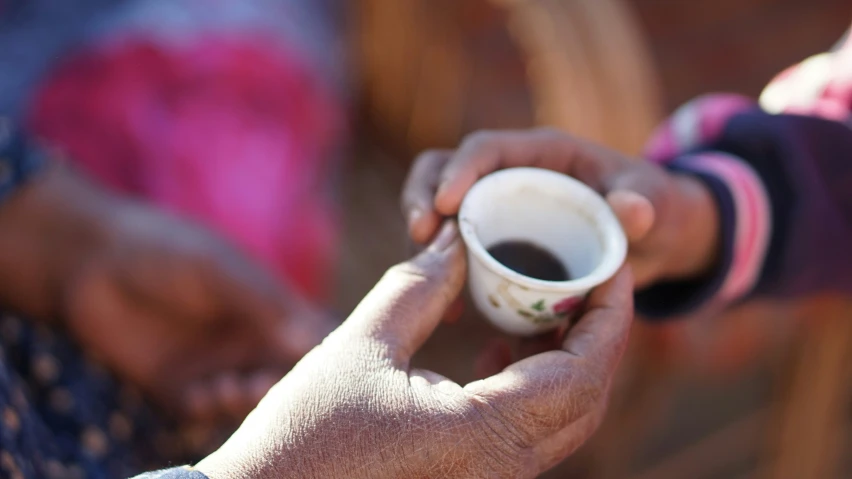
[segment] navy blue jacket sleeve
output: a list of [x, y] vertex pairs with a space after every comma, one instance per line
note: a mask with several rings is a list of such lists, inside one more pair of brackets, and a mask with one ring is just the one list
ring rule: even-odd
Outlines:
[[821, 293], [836, 293], [852, 296], [852, 196], [852, 129], [841, 123], [812, 117], [793, 115], [774, 115], [756, 110], [733, 116], [719, 137], [671, 162], [667, 167], [680, 173], [693, 174], [704, 180], [716, 199], [721, 217], [719, 264], [705, 277], [688, 281], [659, 284], [637, 294], [637, 309], [650, 319], [665, 319], [688, 313], [706, 304], [716, 297], [734, 261], [735, 227], [738, 211], [733, 207], [732, 188], [715, 176], [706, 174], [685, 160], [701, 155], [722, 154], [741, 161], [757, 175], [769, 204], [767, 223], [771, 225], [764, 256], [759, 260], [756, 280], [737, 300], [755, 297], [792, 298]]

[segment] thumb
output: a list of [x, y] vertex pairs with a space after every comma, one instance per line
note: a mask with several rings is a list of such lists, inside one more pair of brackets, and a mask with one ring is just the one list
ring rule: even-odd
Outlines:
[[383, 353], [388, 355], [397, 366], [403, 366], [428, 338], [440, 322], [450, 305], [459, 294], [464, 282], [466, 268], [463, 245], [459, 237], [455, 221], [447, 221], [431, 245], [413, 259], [392, 267], [368, 294], [338, 331], [344, 338], [363, 337], [381, 344]]
[[606, 199], [621, 224], [630, 243], [635, 243], [644, 239], [652, 229], [655, 219], [655, 210], [650, 200], [646, 197], [636, 192], [625, 189], [621, 189], [610, 192], [607, 196]]
[[588, 299], [585, 314], [569, 332], [560, 350], [543, 353], [523, 360], [510, 366], [497, 375], [465, 385], [465, 390], [500, 411], [511, 411], [503, 417], [512, 422], [514, 426], [530, 432], [541, 440], [569, 426], [584, 416], [604, 406], [616, 368], [625, 349], [633, 316], [632, 289], [632, 277], [628, 266], [607, 283], [594, 290]]

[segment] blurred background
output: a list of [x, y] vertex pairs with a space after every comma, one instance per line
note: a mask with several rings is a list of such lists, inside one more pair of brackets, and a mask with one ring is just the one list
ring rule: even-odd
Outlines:
[[[345, 224], [337, 302], [344, 311], [356, 303], [385, 269], [406, 254], [405, 232], [397, 204], [399, 186], [409, 162], [421, 148], [454, 146], [465, 133], [478, 129], [554, 125], [636, 155], [656, 124], [679, 105], [702, 93], [726, 91], [758, 96], [765, 85], [784, 69], [838, 43], [852, 20], [852, 4], [846, 0], [719, 0], [713, 2], [657, 0], [361, 0], [353, 10], [353, 58], [358, 80], [354, 121], [356, 152], [344, 176]], [[609, 417], [593, 442], [545, 477], [562, 478], [710, 479], [715, 478], [823, 478], [852, 476], [852, 367], [852, 305], [831, 299], [819, 298], [799, 304], [747, 304], [720, 318], [695, 318], [677, 327], [678, 347], [660, 337], [666, 334], [641, 324], [636, 325]], [[460, 325], [443, 326], [420, 356], [421, 363], [459, 380], [471, 379], [475, 351], [496, 333], [468, 308]]]
[[[843, 0], [253, 0], [211, 2], [194, 0], [80, 0], [52, 3], [40, 11], [29, 1], [0, 2], [16, 6], [12, 27], [0, 32], [0, 41], [13, 46], [0, 54], [11, 68], [0, 76], [0, 110], [22, 114], [36, 132], [68, 151], [81, 168], [106, 185], [205, 222], [238, 243], [312, 299], [346, 315], [389, 266], [411, 255], [397, 199], [410, 160], [422, 149], [455, 146], [465, 134], [478, 129], [556, 126], [637, 157], [655, 125], [681, 104], [700, 94], [724, 91], [756, 95], [781, 70], [832, 47], [852, 22], [852, 1]], [[546, 477], [597, 479], [831, 478], [852, 476], [852, 305], [830, 298], [817, 298], [798, 304], [745, 304], [720, 317], [700, 317], [663, 329], [637, 323], [605, 424], [592, 442]], [[475, 354], [497, 333], [469, 307], [459, 324], [441, 327], [416, 360], [462, 383], [472, 379]], [[70, 55], [59, 55], [74, 38], [87, 40]]]

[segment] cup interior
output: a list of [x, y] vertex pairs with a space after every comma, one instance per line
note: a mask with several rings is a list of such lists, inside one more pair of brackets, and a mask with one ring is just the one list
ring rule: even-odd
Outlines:
[[[494, 173], [478, 181], [465, 198], [459, 215], [460, 227], [469, 250], [499, 275], [507, 277], [523, 284], [542, 286], [571, 284], [579, 288], [585, 283], [592, 287], [609, 278], [620, 266], [626, 254], [626, 239], [615, 216], [601, 196], [577, 180], [552, 171], [535, 168], [513, 168]], [[532, 244], [553, 254], [568, 270], [571, 279], [562, 282], [546, 281], [521, 275], [501, 264], [486, 251], [494, 245], [509, 241], [519, 241]]]

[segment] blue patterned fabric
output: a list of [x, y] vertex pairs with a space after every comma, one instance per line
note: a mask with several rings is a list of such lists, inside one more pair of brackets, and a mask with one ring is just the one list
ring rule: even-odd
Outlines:
[[145, 473], [133, 479], [207, 479], [205, 475], [197, 471], [195, 471], [181, 467], [180, 468], [176, 468], [153, 472]]
[[46, 161], [45, 154], [39, 149], [30, 148], [25, 138], [14, 130], [10, 120], [0, 117], [0, 202], [4, 201], [20, 186], [25, 183], [45, 165]]
[[155, 453], [147, 450], [154, 442], [157, 421], [146, 408], [139, 396], [117, 384], [109, 374], [85, 358], [72, 342], [62, 335], [15, 316], [3, 315], [0, 319], [0, 477], [16, 478], [115, 478], [128, 477], [145, 470]]
[[[167, 431], [160, 420], [151, 413], [138, 395], [123, 387], [95, 363], [88, 360], [64, 332], [50, 330], [22, 318], [0, 312], [0, 478], [20, 479], [39, 478], [123, 478], [154, 467], [163, 451], [155, 449]], [[0, 202], [8, 198], [22, 185], [29, 181], [46, 163], [45, 155], [29, 145], [24, 137], [12, 131], [11, 123], [0, 117]]]

